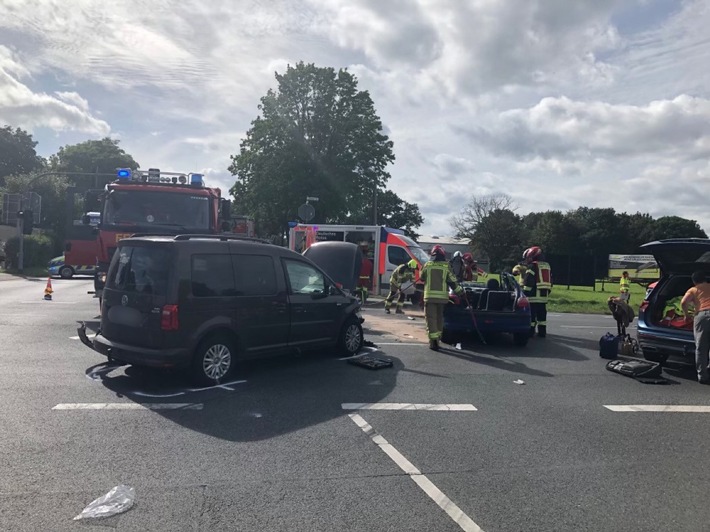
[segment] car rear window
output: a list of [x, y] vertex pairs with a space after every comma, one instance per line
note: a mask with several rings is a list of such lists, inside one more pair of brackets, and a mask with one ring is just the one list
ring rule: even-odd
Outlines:
[[145, 293], [160, 295], [166, 295], [170, 270], [171, 258], [170, 250], [158, 247], [130, 246], [122, 246], [115, 254], [107, 284], [109, 288], [121, 290], [126, 292]]

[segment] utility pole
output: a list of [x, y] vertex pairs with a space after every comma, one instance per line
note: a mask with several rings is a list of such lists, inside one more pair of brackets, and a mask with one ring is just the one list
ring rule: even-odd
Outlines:
[[373, 200], [373, 225], [378, 225], [377, 216], [378, 207], [377, 206], [377, 188], [376, 185], [374, 189]]

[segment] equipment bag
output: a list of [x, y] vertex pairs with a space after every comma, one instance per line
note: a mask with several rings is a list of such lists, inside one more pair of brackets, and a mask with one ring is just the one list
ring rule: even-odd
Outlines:
[[620, 336], [616, 336], [608, 332], [603, 336], [602, 336], [599, 342], [600, 349], [599, 354], [600, 357], [606, 359], [616, 359], [618, 355], [619, 348]]
[[635, 359], [627, 360], [620, 359], [618, 360], [612, 360], [607, 363], [606, 368], [611, 371], [636, 379], [643, 383], [660, 384], [667, 384], [668, 382], [662, 375], [662, 368], [660, 364], [644, 360]]

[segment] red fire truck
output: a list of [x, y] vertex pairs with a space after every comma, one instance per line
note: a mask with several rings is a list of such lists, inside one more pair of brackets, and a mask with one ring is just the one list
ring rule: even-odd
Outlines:
[[230, 218], [231, 201], [221, 197], [221, 189], [205, 187], [202, 174], [162, 172], [158, 169], [140, 170], [118, 169], [116, 180], [106, 185], [98, 198], [101, 214], [100, 221], [95, 230], [97, 272], [95, 278], [95, 297], [101, 298], [107, 271], [118, 241], [136, 234], [179, 234], [183, 233], [214, 234], [230, 230], [228, 223], [222, 224]]

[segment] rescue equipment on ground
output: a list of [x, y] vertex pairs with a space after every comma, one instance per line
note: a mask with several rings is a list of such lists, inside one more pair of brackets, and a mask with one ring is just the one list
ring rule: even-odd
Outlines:
[[346, 361], [350, 364], [355, 365], [369, 369], [373, 370], [386, 368], [394, 366], [391, 360], [387, 359], [378, 358], [367, 355], [349, 359]]

